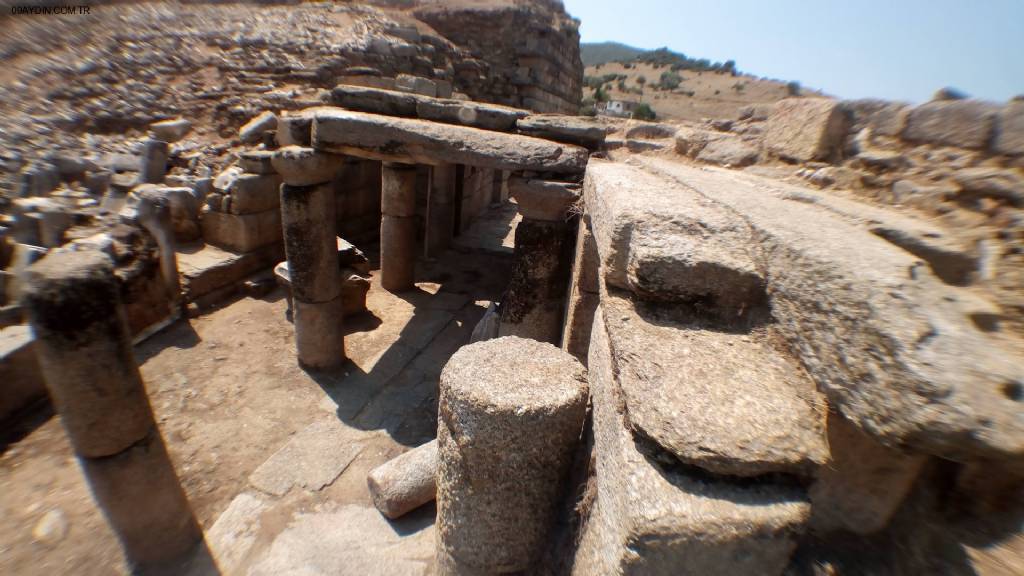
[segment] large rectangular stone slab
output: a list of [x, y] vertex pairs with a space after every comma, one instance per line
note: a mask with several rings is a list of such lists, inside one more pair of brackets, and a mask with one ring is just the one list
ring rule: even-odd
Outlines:
[[746, 222], [690, 190], [632, 166], [595, 160], [589, 166], [584, 182], [584, 198], [606, 281], [609, 285], [631, 291], [645, 299], [669, 302], [687, 302], [706, 310], [733, 316], [760, 304], [764, 299], [764, 281], [751, 255], [752, 239]]
[[283, 258], [283, 246], [279, 244], [272, 244], [252, 252], [239, 254], [227, 251], [212, 245], [207, 245], [198, 250], [179, 253], [177, 259], [183, 292], [187, 301], [191, 302], [216, 290], [240, 283], [247, 277], [262, 270], [268, 270]]
[[513, 130], [518, 119], [526, 117], [529, 111], [495, 104], [435, 97], [412, 93], [416, 91], [399, 91], [373, 87], [348, 85], [337, 85], [331, 92], [330, 101], [334, 104], [350, 110], [378, 114], [416, 118], [451, 124], [470, 126], [490, 130], [509, 132]]
[[594, 452], [596, 456], [596, 475], [590, 480], [597, 483], [596, 506], [590, 510], [575, 560], [573, 574], [705, 575], [710, 574], [780, 574], [787, 564], [811, 511], [805, 495], [801, 489], [768, 483], [740, 484], [713, 477], [695, 477], [634, 439], [619, 409], [621, 396], [615, 376], [614, 362], [605, 326], [605, 312], [599, 307], [594, 319], [588, 367], [593, 407]]
[[587, 149], [529, 137], [413, 119], [390, 117], [338, 109], [331, 111], [319, 111], [315, 115], [312, 133], [313, 146], [318, 149], [378, 160], [436, 165], [446, 163], [462, 164], [501, 170], [527, 170], [543, 172], [578, 173], [585, 169], [588, 157]]
[[759, 239], [759, 261], [764, 268], [772, 314], [781, 333], [835, 409], [885, 444], [910, 447], [950, 459], [963, 460], [983, 455], [995, 458], [1019, 458], [1024, 452], [1024, 411], [1020, 409], [1019, 390], [1024, 378], [1024, 366], [1019, 361], [1020, 343], [986, 332], [971, 317], [984, 309], [972, 291], [944, 284], [917, 257], [871, 232], [868, 223], [852, 221], [793, 194], [791, 187], [755, 175], [710, 168], [701, 169], [652, 158], [641, 163], [670, 177], [706, 198], [741, 214]]

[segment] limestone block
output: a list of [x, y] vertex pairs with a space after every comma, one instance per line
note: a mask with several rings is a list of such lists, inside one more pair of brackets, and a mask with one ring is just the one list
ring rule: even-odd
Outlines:
[[828, 418], [828, 441], [831, 453], [830, 463], [819, 470], [818, 478], [809, 491], [812, 507], [810, 526], [812, 531], [825, 533], [838, 530], [845, 530], [860, 534], [869, 534], [883, 529], [909, 492], [927, 458], [922, 455], [907, 454], [884, 446], [868, 436], [839, 414], [829, 413]]
[[345, 156], [319, 152], [311, 148], [292, 146], [286, 146], [276, 151], [272, 159], [273, 166], [285, 184], [293, 186], [309, 186], [329, 182], [334, 179], [346, 164]]
[[592, 150], [602, 148], [607, 132], [606, 126], [598, 120], [586, 117], [549, 114], [534, 114], [518, 120], [515, 126], [520, 133], [536, 137], [583, 146]]
[[573, 575], [606, 574], [696, 575], [715, 574], [782, 574], [810, 515], [810, 508], [802, 489], [769, 481], [745, 484], [703, 476], [698, 477], [670, 464], [672, 456], [666, 457], [630, 433], [619, 401], [612, 354], [604, 324], [605, 312], [599, 308], [594, 320], [588, 364], [592, 396], [594, 438], [596, 501], [586, 522], [573, 567]]
[[509, 194], [517, 201], [520, 214], [525, 218], [544, 221], [565, 222], [570, 218], [569, 210], [581, 198], [581, 186], [575, 183], [513, 177], [509, 181]]
[[588, 156], [587, 149], [529, 137], [413, 119], [387, 117], [338, 109], [316, 112], [313, 128], [313, 146], [318, 149], [373, 159], [406, 163], [436, 165], [442, 163], [462, 164], [492, 169], [580, 173], [585, 169]]
[[156, 139], [171, 143], [181, 140], [191, 129], [191, 122], [182, 118], [177, 118], [156, 122], [150, 125], [151, 132]]
[[282, 235], [280, 210], [276, 209], [251, 214], [237, 215], [211, 210], [206, 206], [201, 213], [201, 225], [204, 240], [213, 245], [233, 251], [245, 253], [281, 241]]
[[602, 298], [607, 333], [630, 426], [638, 435], [649, 438], [683, 462], [717, 474], [736, 476], [755, 476], [778, 472], [810, 478], [829, 456], [824, 437], [824, 400], [798, 364], [782, 356], [763, 336], [705, 329], [691, 316], [680, 314], [678, 318], [654, 306], [630, 301], [622, 291], [610, 292]]
[[343, 317], [348, 317], [367, 311], [366, 303], [367, 297], [370, 287], [370, 281], [354, 270], [349, 268], [343, 268], [340, 273], [340, 279], [341, 285], [340, 292], [340, 296], [342, 300], [342, 307]]
[[534, 566], [551, 532], [564, 481], [583, 427], [587, 401], [587, 387], [584, 368], [571, 356], [549, 344], [513, 337], [504, 337], [471, 344], [456, 351], [442, 372], [439, 398], [437, 503], [438, 558], [442, 566], [457, 566], [448, 573], [499, 573], [527, 571]]
[[910, 110], [902, 137], [907, 141], [964, 148], [983, 149], [988, 147], [993, 135], [995, 119], [998, 109], [994, 104], [971, 100], [935, 100], [918, 106]]
[[201, 235], [199, 220], [200, 205], [192, 189], [181, 187], [166, 187], [154, 185], [143, 185], [135, 189], [132, 194], [142, 198], [161, 203], [168, 207], [175, 240], [179, 242], [189, 242], [198, 239]]
[[751, 255], [752, 238], [744, 221], [692, 191], [633, 167], [605, 162], [592, 162], [584, 183], [584, 197], [606, 280], [609, 285], [633, 291], [643, 299], [689, 302], [709, 312], [735, 318], [738, 313], [764, 303], [764, 280]]
[[278, 126], [276, 134], [278, 145], [282, 147], [291, 146], [310, 147], [311, 140], [312, 115], [303, 111], [298, 113], [280, 117], [278, 120]]
[[340, 295], [331, 301], [314, 303], [305, 302], [297, 298], [293, 298], [296, 345], [299, 366], [311, 369], [329, 369], [337, 366], [345, 361], [345, 354], [342, 329], [342, 299]]
[[757, 149], [736, 137], [711, 139], [696, 155], [696, 159], [704, 162], [734, 167], [742, 167], [752, 165], [758, 161], [759, 153]]
[[279, 195], [279, 190], [282, 180], [277, 174], [252, 174], [236, 172], [227, 172], [216, 180], [214, 185], [215, 189], [225, 195], [227, 199], [228, 211], [233, 214], [241, 215], [261, 213], [270, 210], [277, 210], [280, 204]]
[[239, 139], [246, 144], [255, 144], [261, 142], [263, 138], [263, 134], [268, 131], [276, 130], [277, 126], [277, 115], [270, 111], [265, 111], [250, 120], [239, 129]]
[[764, 138], [766, 149], [779, 156], [802, 162], [813, 160], [828, 160], [836, 156], [841, 150], [846, 128], [844, 114], [838, 101], [825, 98], [786, 98], [776, 103], [773, 111], [767, 122]]
[[408, 451], [372, 470], [367, 477], [368, 487], [375, 506], [385, 516], [392, 519], [398, 518], [422, 505], [434, 500], [436, 493], [436, 478], [438, 454], [438, 441], [434, 440]]
[[36, 353], [52, 400], [77, 454], [90, 457], [100, 457], [117, 453], [143, 438], [152, 426], [152, 413], [132, 352], [127, 318], [120, 300], [121, 285], [113, 272], [113, 263], [107, 255], [95, 250], [59, 250], [52, 252], [29, 268], [24, 300], [36, 340]]
[[993, 145], [993, 150], [998, 153], [1009, 155], [1024, 155], [1024, 100], [1014, 100], [1005, 105], [997, 118], [996, 135]]
[[139, 571], [171, 564], [180, 559], [202, 539], [202, 534], [176, 475], [159, 432], [153, 429], [144, 439], [117, 454], [103, 458], [80, 458], [79, 461], [94, 496], [118, 536], [130, 566]]
[[429, 79], [417, 76], [406, 74], [399, 74], [395, 79], [395, 86], [397, 90], [416, 94], [431, 97], [437, 97], [437, 86], [435, 82]]
[[271, 160], [276, 152], [271, 150], [247, 150], [239, 153], [239, 164], [244, 172], [252, 174], [265, 175], [277, 174]]

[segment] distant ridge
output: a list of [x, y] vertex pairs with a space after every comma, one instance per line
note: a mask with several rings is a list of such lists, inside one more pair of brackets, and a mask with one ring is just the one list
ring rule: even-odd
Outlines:
[[581, 56], [584, 66], [589, 66], [617, 61], [628, 61], [635, 58], [645, 51], [640, 49], [616, 42], [601, 42], [599, 43], [580, 43]]

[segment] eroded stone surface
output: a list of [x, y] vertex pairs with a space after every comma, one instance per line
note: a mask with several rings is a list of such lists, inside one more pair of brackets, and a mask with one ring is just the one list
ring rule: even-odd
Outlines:
[[936, 100], [917, 106], [909, 112], [907, 123], [902, 135], [904, 139], [915, 142], [969, 148], [983, 148], [987, 146], [993, 134], [994, 121], [998, 108], [989, 103], [972, 100]]
[[819, 160], [826, 160], [838, 153], [843, 136], [844, 120], [839, 101], [823, 98], [787, 98], [776, 103], [772, 114], [768, 119], [764, 136], [765, 147], [775, 154], [798, 161]]
[[717, 474], [747, 476], [776, 472], [812, 477], [818, 466], [827, 460], [822, 409], [824, 402], [803, 370], [764, 341], [767, 335], [718, 331], [692, 319], [673, 318], [671, 312], [631, 301], [622, 294], [607, 293], [602, 300], [608, 336], [629, 423], [635, 432], [651, 439], [680, 460]]

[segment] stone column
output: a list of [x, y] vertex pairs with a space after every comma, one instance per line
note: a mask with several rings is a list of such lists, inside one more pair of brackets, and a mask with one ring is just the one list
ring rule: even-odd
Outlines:
[[368, 475], [367, 480], [368, 488], [376, 508], [388, 518], [395, 519], [433, 500], [436, 494], [437, 448], [437, 441], [433, 440], [409, 451], [373, 469]]
[[443, 164], [432, 167], [429, 194], [426, 229], [426, 254], [430, 257], [436, 257], [451, 244], [454, 231], [455, 209], [455, 165], [449, 164]]
[[382, 216], [380, 240], [381, 248], [381, 286], [387, 290], [397, 292], [413, 289], [414, 283], [414, 271], [416, 255], [416, 229], [415, 214], [416, 166], [384, 162], [382, 166], [382, 190], [381, 203]]
[[573, 183], [514, 177], [509, 180], [510, 195], [517, 200], [522, 218], [516, 229], [513, 277], [502, 301], [499, 335], [514, 335], [560, 345], [575, 242], [575, 218], [570, 212], [570, 208], [580, 197], [580, 185]]
[[145, 183], [162, 183], [166, 174], [169, 150], [169, 146], [167, 142], [153, 139], [149, 139], [143, 142], [143, 148], [140, 171], [140, 180]]
[[134, 572], [173, 565], [202, 540], [202, 535], [174, 470], [155, 422], [132, 351], [128, 326], [111, 260], [99, 250], [55, 251], [30, 267], [25, 302], [36, 338], [36, 351], [49, 393], [95, 497], [121, 543]]
[[471, 344], [456, 351], [441, 374], [439, 402], [437, 500], [438, 563], [442, 574], [476, 574], [531, 573], [549, 541], [565, 482], [584, 423], [588, 393], [584, 369], [575, 359], [550, 344], [514, 337], [505, 337]]
[[299, 365], [314, 369], [328, 369], [338, 365], [345, 360], [342, 330], [342, 315], [341, 286], [337, 253], [335, 196], [331, 184], [318, 184], [307, 186], [296, 186], [285, 184], [281, 188], [281, 205], [282, 221], [294, 309], [294, 321]]

